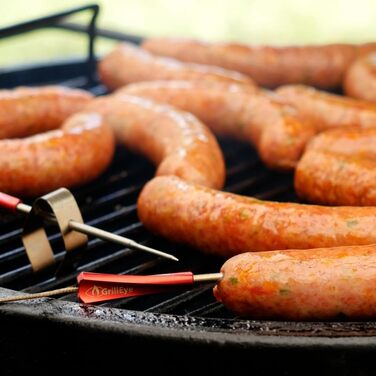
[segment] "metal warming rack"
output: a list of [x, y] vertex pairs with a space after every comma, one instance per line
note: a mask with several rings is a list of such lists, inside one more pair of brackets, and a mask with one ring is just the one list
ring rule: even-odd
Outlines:
[[[175, 374], [180, 370], [197, 371], [198, 363], [204, 362], [200, 369], [221, 373], [244, 367], [254, 374], [264, 374], [277, 369], [280, 375], [290, 371], [308, 375], [323, 366], [328, 370], [344, 370], [350, 375], [367, 374], [376, 346], [376, 322], [289, 322], [245, 320], [235, 317], [213, 299], [212, 286], [204, 285], [183, 291], [121, 300], [94, 306], [80, 305], [73, 294], [56, 299], [45, 299], [0, 305], [0, 361], [11, 369], [24, 370], [39, 369], [49, 360], [57, 363], [60, 369], [109, 369], [116, 364], [126, 366], [141, 351], [146, 361], [138, 365], [139, 370], [162, 370]], [[90, 240], [76, 271], [56, 276], [53, 269], [33, 274], [21, 243], [22, 218], [0, 212], [0, 296], [16, 294], [20, 291], [37, 292], [72, 285], [78, 272], [85, 271], [126, 274], [153, 274], [189, 270], [198, 273], [217, 272], [224, 261], [169, 242], [150, 234], [137, 219], [136, 201], [141, 188], [153, 176], [154, 167], [143, 158], [119, 147], [110, 168], [99, 179], [74, 191], [86, 223], [133, 239], [140, 243], [173, 253], [180, 259], [181, 263], [173, 263], [96, 239]], [[0, 71], [0, 88], [27, 85], [59, 84], [86, 89], [97, 95], [105, 94], [106, 90], [96, 78], [94, 47], [95, 37], [102, 37], [139, 43], [141, 38], [107, 30], [96, 29], [95, 22], [99, 7], [90, 5], [0, 30], [0, 38], [8, 37], [40, 28], [51, 27], [88, 34], [89, 52], [87, 58], [29, 66], [22, 66]], [[292, 176], [269, 171], [262, 164], [251, 146], [232, 140], [219, 140], [226, 159], [227, 175], [226, 191], [277, 201], [296, 201], [293, 189]], [[91, 12], [91, 18], [88, 27], [66, 22], [67, 17], [81, 11]], [[63, 246], [58, 233], [51, 230], [48, 237], [55, 246], [57, 259], [63, 255]], [[297, 358], [309, 362], [309, 371], [306, 363], [297, 362]]]

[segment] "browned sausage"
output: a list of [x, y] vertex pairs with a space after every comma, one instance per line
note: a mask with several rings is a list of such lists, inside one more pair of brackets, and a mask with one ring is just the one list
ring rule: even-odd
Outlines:
[[[376, 127], [372, 128], [360, 129], [355, 127], [344, 129], [334, 129], [320, 133], [320, 134], [314, 137], [307, 148], [308, 151], [317, 151], [328, 152], [337, 154], [341, 154], [345, 156], [374, 160], [376, 163]], [[325, 165], [320, 167], [320, 169], [325, 168]]]
[[295, 83], [300, 83], [323, 88], [341, 87], [344, 75], [349, 66], [357, 57], [376, 50], [376, 44], [372, 43], [360, 45], [342, 44], [336, 44], [317, 46], [295, 46], [285, 47], [263, 46], [255, 46], [243, 44], [225, 43], [214, 43], [191, 40], [168, 38], [153, 38], [143, 41], [142, 47], [155, 54], [172, 57], [183, 61], [214, 65], [240, 72], [250, 76], [260, 85], [272, 88], [281, 85]]
[[214, 295], [230, 310], [243, 317], [265, 319], [312, 320], [323, 320], [334, 319], [341, 315], [353, 319], [367, 319], [376, 317], [376, 292], [374, 288], [376, 281], [376, 245], [363, 246], [328, 248], [251, 253], [247, 253], [233, 257], [223, 265], [222, 270], [224, 277], [214, 289]]
[[90, 93], [76, 89], [71, 89], [55, 86], [47, 86], [35, 88], [22, 87], [12, 90], [0, 90], [0, 139], [7, 138], [23, 137], [53, 129], [58, 128], [68, 116], [81, 110], [91, 100], [92, 96]]
[[113, 131], [103, 121], [101, 116], [94, 112], [81, 112], [67, 119], [59, 129], [50, 131], [23, 139], [0, 140], [0, 191], [23, 196], [36, 196], [61, 187], [69, 187], [79, 185], [89, 181], [98, 176], [108, 165], [112, 158], [114, 147]]
[[305, 249], [319, 247], [329, 247], [349, 245], [362, 245], [376, 243], [376, 207], [327, 207], [289, 203], [268, 202], [218, 191], [185, 182], [175, 177], [156, 177], [145, 186], [138, 199], [138, 214], [141, 221], [148, 229], [173, 241], [186, 244], [207, 252], [222, 256], [229, 257], [242, 252], [287, 249]]
[[88, 109], [99, 112], [114, 130], [117, 140], [123, 143], [130, 149], [144, 154], [158, 166], [157, 175], [176, 175], [185, 180], [211, 187], [222, 188], [225, 177], [225, 170], [223, 156], [215, 138], [206, 126], [196, 119], [193, 115], [176, 110], [169, 106], [158, 104], [143, 98], [126, 95], [118, 95], [99, 98], [95, 100], [90, 104]]
[[315, 134], [314, 128], [308, 123], [298, 116], [294, 108], [277, 103], [259, 90], [244, 89], [244, 85], [231, 85], [220, 83], [210, 84], [185, 81], [155, 81], [132, 84], [121, 89], [116, 93], [125, 93], [145, 97], [172, 105], [195, 115], [211, 128], [217, 135], [229, 136], [248, 141], [255, 145], [262, 159], [269, 167], [279, 169], [293, 169], [300, 157], [308, 140]]
[[174, 59], [154, 56], [148, 52], [136, 46], [127, 43], [123, 43], [103, 58], [99, 65], [99, 75], [104, 84], [111, 89], [115, 89], [129, 83], [141, 81], [181, 79], [199, 81], [203, 80], [214, 81], [232, 82], [240, 84], [250, 85], [254, 85], [253, 80], [248, 77], [237, 72], [226, 70], [222, 68], [195, 64], [182, 63]]
[[335, 205], [376, 205], [376, 152], [375, 148], [376, 140], [376, 128], [363, 129], [353, 128], [351, 129], [336, 129], [324, 132], [312, 140], [297, 167], [295, 175], [295, 188], [298, 195], [305, 200], [316, 203]]
[[297, 109], [301, 116], [311, 121], [315, 126], [318, 132], [328, 129], [339, 127], [357, 126], [365, 128], [370, 127], [376, 127], [376, 104], [374, 104], [320, 91], [310, 87], [299, 85], [291, 85], [282, 87], [276, 90], [277, 98], [282, 102], [293, 106]]
[[371, 102], [376, 102], [376, 54], [372, 53], [357, 60], [350, 66], [346, 73], [344, 81], [344, 89], [346, 94], [352, 97], [360, 99]]

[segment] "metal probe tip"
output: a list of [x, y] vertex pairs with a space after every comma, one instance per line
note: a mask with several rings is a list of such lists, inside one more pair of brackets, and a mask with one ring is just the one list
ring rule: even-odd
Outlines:
[[105, 231], [104, 230], [74, 221], [69, 221], [69, 227], [73, 230], [84, 232], [86, 234], [94, 236], [100, 238], [104, 240], [111, 241], [125, 246], [131, 248], [143, 251], [169, 259], [176, 261], [180, 261], [174, 256], [169, 254], [155, 249], [150, 247], [145, 246], [125, 237]]
[[[143, 251], [168, 259], [175, 261], [179, 261], [178, 258], [170, 254], [157, 250], [153, 248], [142, 245], [132, 240], [122, 236], [108, 232], [104, 230], [82, 223], [71, 220], [69, 223], [69, 228], [72, 230], [84, 233], [88, 235], [94, 236], [102, 239], [120, 244], [130, 248]], [[16, 208], [19, 212], [27, 214], [31, 211], [31, 206], [27, 205], [23, 203], [19, 203]], [[49, 221], [56, 222], [56, 219], [48, 213], [46, 213], [45, 219]]]

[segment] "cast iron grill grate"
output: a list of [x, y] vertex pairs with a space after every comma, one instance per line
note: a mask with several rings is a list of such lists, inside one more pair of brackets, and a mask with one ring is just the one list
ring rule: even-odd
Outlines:
[[[73, 191], [81, 208], [86, 223], [132, 238], [139, 242], [171, 253], [179, 257], [181, 263], [173, 263], [95, 239], [90, 239], [89, 246], [84, 252], [77, 270], [56, 277], [52, 269], [36, 274], [32, 273], [21, 242], [20, 236], [23, 219], [17, 215], [0, 212], [0, 287], [18, 291], [36, 292], [73, 285], [79, 271], [91, 271], [107, 273], [140, 274], [150, 274], [190, 270], [196, 273], [218, 272], [223, 260], [171, 243], [152, 234], [144, 228], [137, 218], [136, 200], [142, 187], [154, 175], [154, 167], [145, 159], [119, 147], [110, 168], [96, 181]], [[252, 346], [259, 344], [262, 337], [274, 336], [273, 342], [276, 347], [280, 345], [299, 345], [301, 337], [317, 337], [317, 344], [327, 346], [326, 337], [368, 337], [364, 342], [373, 346], [376, 330], [374, 322], [320, 322], [312, 323], [278, 322], [245, 320], [235, 317], [213, 298], [211, 285], [203, 285], [169, 293], [118, 300], [101, 304], [98, 310], [76, 304], [76, 297], [72, 294], [53, 300], [52, 306], [46, 303], [0, 306], [0, 317], [9, 317], [8, 312], [26, 317], [45, 315], [61, 320], [59, 314], [76, 319], [79, 326], [91, 325], [87, 318], [98, 318], [103, 328], [111, 331], [112, 323], [121, 323], [124, 331], [135, 330], [142, 336], [144, 332], [133, 327], [134, 323], [154, 328], [159, 336], [167, 338], [165, 329], [191, 330], [195, 339], [223, 343], [225, 333], [227, 344], [247, 343]], [[262, 165], [253, 149], [247, 144], [230, 140], [219, 140], [226, 159], [227, 175], [226, 191], [267, 200], [286, 201], [296, 201], [293, 189], [292, 176], [269, 171]], [[95, 95], [106, 94], [106, 89], [96, 80], [90, 53], [87, 60], [74, 60], [16, 68], [0, 71], [0, 88], [26, 85], [58, 84], [90, 90]], [[99, 30], [97, 35], [136, 42], [141, 38]], [[58, 256], [62, 258], [63, 250], [58, 234], [52, 227], [49, 235]], [[59, 23], [59, 27], [77, 32], [88, 31], [84, 26]], [[91, 48], [93, 44], [95, 30], [91, 27], [89, 31]], [[9, 28], [4, 35], [16, 33], [17, 28]], [[341, 342], [339, 338], [338, 343], [342, 345], [356, 345], [356, 342]], [[184, 338], [180, 331], [176, 338]]]

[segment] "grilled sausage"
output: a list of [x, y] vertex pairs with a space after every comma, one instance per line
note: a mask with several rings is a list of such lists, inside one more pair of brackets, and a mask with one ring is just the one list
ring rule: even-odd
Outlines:
[[209, 187], [222, 188], [225, 177], [225, 167], [222, 153], [216, 140], [208, 128], [192, 115], [176, 110], [169, 106], [158, 104], [143, 98], [126, 95], [120, 95], [100, 98], [93, 101], [88, 108], [103, 115], [108, 123], [114, 129], [117, 140], [125, 145], [130, 149], [144, 154], [158, 166], [157, 175], [176, 175], [187, 181], [205, 185]]
[[45, 87], [34, 88], [22, 87], [11, 90], [0, 90], [0, 139], [7, 138], [23, 137], [57, 128], [71, 115], [79, 111], [88, 104], [92, 97], [91, 93], [76, 89], [71, 89], [55, 86], [47, 86]]
[[372, 43], [360, 45], [342, 44], [337, 44], [318, 46], [296, 46], [288, 47], [254, 46], [243, 44], [199, 42], [201, 41], [167, 38], [151, 38], [144, 41], [141, 46], [154, 54], [172, 57], [183, 61], [214, 65], [240, 72], [250, 76], [260, 85], [271, 88], [281, 85], [295, 83], [305, 84], [322, 88], [332, 88], [341, 86], [345, 72], [353, 61], [358, 57], [376, 50], [376, 44]]
[[298, 85], [291, 85], [282, 87], [276, 90], [277, 97], [282, 103], [286, 103], [293, 106], [297, 109], [301, 116], [311, 121], [315, 126], [318, 132], [328, 129], [339, 127], [357, 126], [365, 128], [370, 127], [376, 127], [376, 104], [374, 104], [324, 92], [306, 86]]
[[295, 175], [295, 191], [303, 199], [315, 203], [335, 205], [376, 205], [376, 128], [359, 129], [355, 128], [343, 129], [335, 129], [321, 133], [311, 141], [297, 167]]
[[376, 54], [372, 53], [357, 60], [350, 66], [346, 73], [344, 81], [344, 90], [346, 94], [352, 97], [360, 99], [371, 102], [376, 102]]
[[125, 93], [145, 97], [172, 105], [195, 115], [213, 130], [218, 135], [235, 137], [252, 143], [257, 149], [262, 160], [271, 168], [288, 170], [294, 168], [302, 153], [307, 142], [316, 133], [311, 125], [300, 118], [292, 107], [276, 103], [264, 93], [258, 90], [245, 89], [243, 85], [231, 85], [220, 83], [211, 84], [183, 81], [155, 81], [132, 84], [121, 89], [117, 93]]
[[[349, 157], [374, 160], [376, 163], [376, 127], [361, 129], [354, 127], [345, 129], [333, 129], [321, 133], [313, 138], [310, 142], [307, 151], [314, 151], [329, 152], [335, 154], [340, 154]], [[325, 169], [325, 165], [320, 166], [320, 170]]]
[[209, 189], [185, 182], [175, 177], [156, 177], [145, 186], [138, 199], [138, 215], [143, 224], [150, 230], [175, 242], [187, 244], [201, 250], [225, 257], [229, 257], [241, 252], [286, 249], [305, 249], [319, 247], [329, 247], [349, 245], [360, 245], [376, 243], [376, 207], [326, 207], [288, 203], [268, 202]]
[[204, 80], [230, 82], [254, 86], [253, 80], [248, 77], [237, 72], [227, 70], [217, 67], [195, 64], [191, 64], [180, 62], [174, 59], [154, 56], [148, 52], [140, 48], [128, 43], [123, 43], [103, 58], [99, 65], [99, 74], [101, 79], [108, 88], [115, 89], [129, 83], [141, 81], [160, 80], [182, 79], [198, 81]]
[[[68, 118], [58, 130], [53, 130], [37, 135], [22, 139], [10, 139], [0, 140], [0, 191], [23, 196], [36, 196], [63, 186], [69, 187], [79, 185], [89, 181], [98, 176], [108, 165], [112, 158], [114, 147], [113, 132], [103, 121], [102, 117], [96, 113], [82, 112]], [[35, 110], [34, 114], [39, 111]]]
[[251, 253], [244, 253], [230, 259], [222, 266], [223, 278], [214, 289], [214, 296], [230, 310], [243, 317], [265, 319], [310, 320], [323, 320], [334, 319], [341, 316], [353, 319], [363, 319], [376, 317], [376, 292], [374, 288], [376, 281], [376, 245], [363, 246], [342, 247]]

